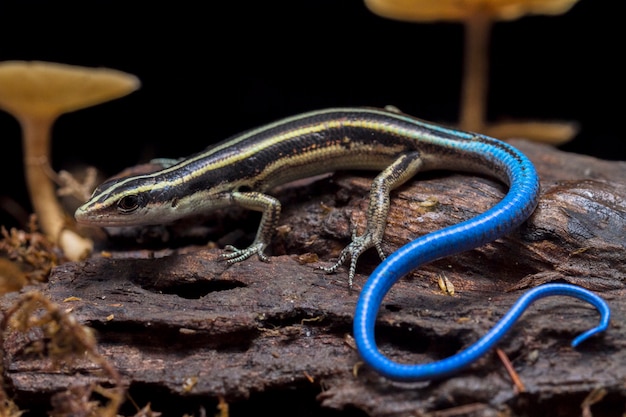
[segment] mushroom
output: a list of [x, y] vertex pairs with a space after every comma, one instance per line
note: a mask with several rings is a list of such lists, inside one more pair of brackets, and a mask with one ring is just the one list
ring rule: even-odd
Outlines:
[[566, 13], [578, 0], [441, 0], [437, 1], [427, 0], [364, 0], [366, 6], [375, 14], [392, 19], [416, 22], [455, 21], [462, 22], [465, 26], [465, 47], [460, 126], [464, 130], [483, 132], [487, 134], [497, 133], [498, 137], [509, 138], [523, 133], [530, 139], [556, 144], [564, 143], [572, 139], [578, 129], [576, 123], [554, 123], [532, 122], [532, 130], [522, 122], [505, 122], [491, 126], [486, 125], [485, 119], [487, 95], [488, 53], [489, 36], [492, 23], [498, 20], [505, 21], [514, 20], [528, 14], [540, 14], [553, 15]]
[[22, 131], [24, 165], [26, 182], [33, 209], [38, 218], [41, 229], [51, 241], [61, 248], [68, 259], [73, 260], [82, 259], [92, 251], [93, 242], [89, 239], [81, 236], [71, 228], [73, 220], [66, 215], [58, 200], [54, 183], [51, 177], [51, 130], [54, 123], [60, 115], [91, 106], [126, 95], [140, 87], [140, 81], [134, 76], [120, 71], [104, 68], [92, 68], [37, 61], [6, 61], [0, 63], [0, 108], [11, 114], [19, 121]]

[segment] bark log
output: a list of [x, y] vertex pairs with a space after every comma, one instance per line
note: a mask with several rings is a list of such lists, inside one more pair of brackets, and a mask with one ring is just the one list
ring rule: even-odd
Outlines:
[[[421, 364], [447, 357], [477, 340], [503, 315], [525, 289], [547, 282], [566, 281], [599, 292], [612, 306], [612, 324], [608, 332], [574, 349], [568, 345], [575, 336], [597, 324], [597, 312], [578, 300], [555, 296], [536, 303], [499, 346], [511, 359], [526, 389], [518, 393], [494, 352], [463, 372], [445, 380], [409, 384], [392, 382], [361, 366], [350, 335], [352, 316], [359, 289], [379, 260], [374, 249], [361, 256], [354, 291], [348, 291], [346, 269], [329, 276], [316, 267], [329, 264], [348, 241], [354, 227], [362, 231], [371, 175], [342, 174], [278, 192], [284, 211], [268, 264], [254, 258], [229, 267], [218, 260], [220, 249], [189, 243], [192, 239], [215, 239], [218, 245], [251, 240], [258, 218], [254, 213], [223, 213], [210, 217], [218, 226], [142, 230], [141, 249], [122, 246], [128, 230], [109, 242], [108, 256], [96, 255], [84, 262], [66, 263], [54, 269], [44, 292], [54, 302], [65, 305], [78, 320], [97, 330], [100, 351], [120, 371], [135, 401], [151, 402], [153, 409], [172, 416], [205, 408], [211, 414], [220, 397], [230, 403], [233, 416], [262, 410], [295, 415], [353, 415], [388, 416], [421, 415], [579, 415], [584, 398], [599, 387], [608, 393], [592, 410], [599, 415], [620, 415], [624, 412], [626, 369], [625, 330], [626, 236], [626, 164], [565, 153], [544, 145], [513, 141], [535, 163], [542, 180], [542, 196], [535, 214], [518, 230], [485, 246], [425, 265], [398, 282], [383, 301], [377, 323], [377, 342], [391, 359]], [[492, 206], [507, 191], [505, 186], [485, 177], [447, 172], [424, 173], [394, 193], [383, 248], [388, 253], [421, 235], [470, 218]], [[24, 348], [37, 337], [12, 334], [5, 338], [5, 380], [23, 408], [45, 403], [53, 393], [101, 378], [95, 369], [85, 364], [52, 371], [46, 359], [33, 359]], [[444, 274], [455, 286], [454, 296], [443, 294], [436, 282]]]

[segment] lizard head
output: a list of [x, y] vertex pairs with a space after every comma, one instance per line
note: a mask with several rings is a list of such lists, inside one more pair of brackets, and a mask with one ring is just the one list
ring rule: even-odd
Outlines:
[[235, 188], [232, 184], [219, 180], [208, 185], [206, 180], [194, 181], [193, 175], [173, 175], [170, 168], [153, 173], [111, 179], [98, 186], [88, 201], [76, 210], [75, 217], [78, 223], [95, 226], [111, 227], [152, 225], [169, 223], [191, 215], [205, 213], [210, 210], [231, 205], [231, 190]]
[[155, 189], [155, 178], [149, 175], [119, 179], [113, 179], [105, 182], [96, 188], [89, 200], [76, 210], [75, 217], [78, 223], [96, 226], [116, 226], [157, 224], [168, 220], [172, 213], [167, 210], [172, 208], [167, 202], [161, 188]]

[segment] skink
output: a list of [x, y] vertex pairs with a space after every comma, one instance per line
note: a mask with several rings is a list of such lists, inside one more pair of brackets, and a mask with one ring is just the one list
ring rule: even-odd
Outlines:
[[90, 199], [75, 212], [77, 222], [99, 226], [116, 226], [160, 224], [231, 205], [261, 212], [262, 216], [255, 239], [249, 247], [241, 249], [230, 246], [222, 257], [232, 264], [256, 254], [262, 261], [268, 261], [265, 251], [271, 240], [280, 215], [281, 203], [267, 192], [273, 188], [291, 181], [333, 171], [354, 169], [381, 171], [372, 182], [365, 230], [341, 252], [337, 261], [325, 271], [334, 272], [349, 258], [348, 284], [352, 287], [358, 256], [374, 246], [383, 260], [382, 242], [390, 203], [390, 192], [404, 183], [420, 171], [439, 169], [474, 172], [489, 175], [509, 186], [509, 191], [501, 201], [486, 212], [470, 220], [421, 237], [383, 263], [385, 271], [376, 273], [367, 283], [357, 304], [355, 327], [358, 345], [371, 347], [374, 320], [383, 297], [395, 281], [412, 269], [432, 260], [476, 247], [504, 235], [524, 222], [536, 207], [539, 191], [539, 180], [532, 163], [514, 147], [487, 136], [455, 130], [421, 120], [399, 112], [370, 108], [332, 108], [297, 115], [239, 134], [186, 159], [166, 162], [162, 171], [107, 181], [97, 188]]
[[381, 171], [372, 182], [365, 230], [342, 251], [336, 263], [326, 270], [333, 272], [350, 257], [349, 286], [353, 283], [358, 256], [367, 249], [375, 247], [383, 258], [381, 246], [390, 204], [390, 192], [421, 171], [436, 169], [461, 170], [490, 175], [510, 186], [510, 190], [502, 202], [475, 221], [456, 228], [443, 242], [446, 249], [442, 256], [474, 247], [494, 239], [516, 227], [531, 214], [537, 203], [539, 183], [534, 167], [523, 154], [510, 145], [486, 136], [458, 131], [426, 122], [398, 112], [367, 108], [338, 108], [310, 112], [284, 119], [233, 137], [186, 159], [165, 161], [167, 167], [157, 172], [108, 181], [97, 187], [89, 201], [77, 209], [75, 216], [78, 222], [98, 226], [117, 226], [162, 224], [195, 214], [234, 205], [263, 213], [255, 240], [248, 248], [240, 249], [229, 247], [223, 256], [231, 263], [241, 261], [255, 254], [263, 261], [269, 260], [264, 252], [270, 242], [279, 218], [281, 207], [279, 200], [266, 193], [273, 188], [291, 181], [333, 171], [354, 169]]

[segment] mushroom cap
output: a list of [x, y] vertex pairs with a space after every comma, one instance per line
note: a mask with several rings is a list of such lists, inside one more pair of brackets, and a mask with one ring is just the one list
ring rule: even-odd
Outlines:
[[140, 80], [133, 75], [121, 71], [105, 68], [94, 68], [39, 61], [6, 61], [0, 63], [0, 107], [18, 117], [27, 114], [31, 116], [53, 117], [111, 100], [126, 95], [140, 87]]
[[526, 14], [538, 14], [555, 15], [567, 12], [578, 0], [433, 0], [364, 0], [366, 6], [374, 13], [384, 17], [398, 20], [431, 22], [438, 21], [457, 21], [461, 22], [476, 14], [489, 16], [494, 20], [514, 20]]

